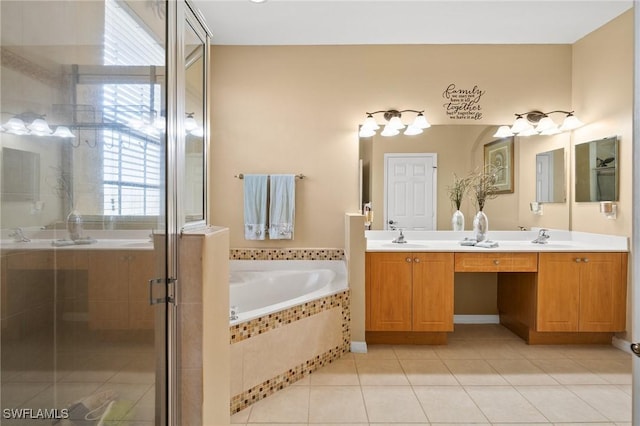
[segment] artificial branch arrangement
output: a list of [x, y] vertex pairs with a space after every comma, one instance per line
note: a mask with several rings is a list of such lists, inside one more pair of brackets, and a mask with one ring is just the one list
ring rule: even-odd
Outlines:
[[497, 196], [498, 187], [496, 186], [497, 176], [502, 170], [504, 168], [491, 165], [487, 165], [481, 171], [476, 172], [469, 176], [471, 190], [477, 204], [479, 211], [483, 211], [486, 201], [486, 200], [494, 198]]
[[472, 176], [469, 176], [461, 178], [454, 173], [454, 176], [452, 185], [447, 187], [449, 198], [453, 205], [455, 206], [456, 210], [460, 210], [461, 203], [465, 195], [468, 191], [472, 183]]

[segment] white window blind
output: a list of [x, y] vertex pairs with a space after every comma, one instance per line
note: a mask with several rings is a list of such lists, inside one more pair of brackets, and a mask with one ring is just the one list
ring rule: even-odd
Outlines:
[[[103, 149], [103, 211], [105, 215], [121, 216], [160, 215], [161, 189], [162, 134], [158, 131], [152, 132], [129, 128], [125, 131], [108, 129], [102, 131]], [[148, 34], [117, 0], [105, 0], [104, 65], [131, 66], [164, 66], [164, 48]], [[151, 123], [161, 109], [162, 89], [159, 84], [103, 84], [102, 89], [102, 100], [105, 122], [129, 126], [135, 121]]]

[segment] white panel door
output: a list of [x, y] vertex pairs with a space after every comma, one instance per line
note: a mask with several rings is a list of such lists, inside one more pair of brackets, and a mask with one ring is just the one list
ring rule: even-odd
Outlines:
[[436, 198], [437, 154], [385, 154], [385, 229], [426, 230], [436, 230]]
[[543, 202], [553, 202], [553, 191], [554, 187], [553, 176], [553, 154], [549, 153], [536, 155], [536, 201]]

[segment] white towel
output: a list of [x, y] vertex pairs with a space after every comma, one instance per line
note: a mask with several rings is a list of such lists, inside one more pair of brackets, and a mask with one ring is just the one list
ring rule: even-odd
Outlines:
[[244, 216], [245, 240], [264, 240], [266, 232], [267, 202], [267, 175], [256, 175], [250, 174], [244, 176]]
[[270, 188], [270, 198], [269, 219], [270, 223], [269, 230], [269, 239], [293, 239], [295, 211], [295, 175], [291, 174], [284, 175], [271, 175]]

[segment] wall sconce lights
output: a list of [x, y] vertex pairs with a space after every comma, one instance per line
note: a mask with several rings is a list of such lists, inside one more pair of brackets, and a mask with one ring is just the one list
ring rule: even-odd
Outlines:
[[[516, 135], [521, 136], [544, 135], [552, 135], [567, 131], [573, 130], [584, 125], [574, 114], [574, 111], [555, 110], [546, 113], [541, 111], [534, 110], [524, 113], [515, 113], [516, 118], [511, 127], [507, 126], [500, 126], [493, 137], [508, 137]], [[559, 127], [549, 115], [556, 113], [566, 115], [563, 122]]]
[[610, 201], [603, 201], [601, 202], [600, 203], [600, 213], [604, 215], [606, 218], [612, 220], [617, 218], [617, 205]]
[[[360, 128], [359, 137], [372, 137], [380, 127], [373, 116], [376, 114], [383, 114], [384, 119], [387, 121], [380, 135], [387, 137], [394, 136], [400, 133], [400, 130], [405, 129], [404, 135], [414, 135], [421, 134], [423, 130], [431, 126], [424, 115], [424, 110], [410, 110], [412, 109], [400, 110], [391, 109], [389, 110], [383, 110], [372, 112], [366, 112], [367, 116]], [[407, 112], [416, 113], [417, 115], [411, 124], [407, 126], [401, 121], [402, 114]]]

